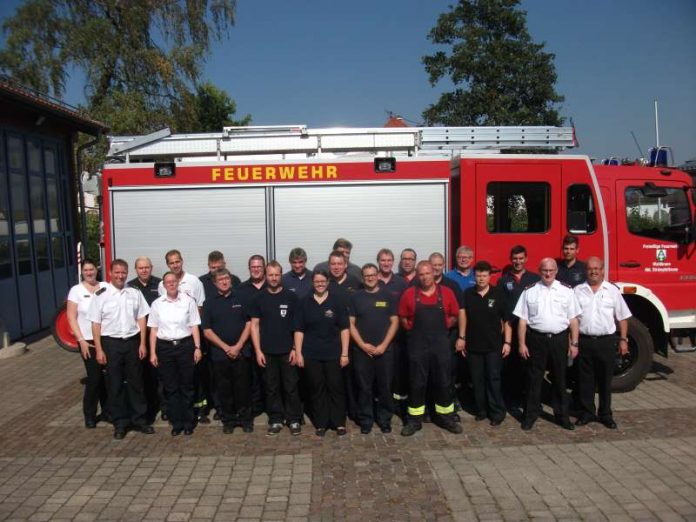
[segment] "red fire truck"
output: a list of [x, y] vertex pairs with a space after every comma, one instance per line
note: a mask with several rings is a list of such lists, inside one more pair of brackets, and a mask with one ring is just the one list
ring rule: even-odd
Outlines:
[[[243, 275], [248, 257], [257, 253], [284, 261], [292, 247], [301, 246], [309, 253], [309, 266], [325, 260], [336, 237], [348, 237], [355, 246], [350, 260], [359, 264], [371, 261], [382, 246], [397, 251], [410, 246], [422, 257], [439, 250], [450, 260], [458, 245], [471, 245], [478, 260], [489, 260], [498, 272], [505, 270], [511, 246], [524, 243], [530, 255], [529, 266], [534, 269], [542, 257], [559, 255], [564, 234], [580, 237], [581, 258], [596, 254], [605, 260], [608, 278], [620, 287], [634, 315], [629, 328], [630, 354], [618, 359], [614, 386], [617, 391], [635, 388], [649, 370], [654, 349], [666, 354], [671, 334], [690, 335], [696, 328], [696, 287], [695, 198], [692, 178], [674, 168], [633, 166], [594, 166], [586, 156], [553, 153], [574, 146], [574, 129], [565, 127], [346, 128], [338, 129], [311, 129], [300, 126], [225, 128], [222, 133], [173, 135], [166, 129], [147, 136], [111, 137], [108, 163], [102, 168], [104, 268], [117, 256], [131, 261], [142, 254], [153, 258], [155, 274], [165, 271], [164, 253], [174, 247], [182, 251], [187, 272], [205, 274], [208, 251], [222, 250], [233, 272]], [[506, 150], [542, 150], [541, 154], [505, 154]]]

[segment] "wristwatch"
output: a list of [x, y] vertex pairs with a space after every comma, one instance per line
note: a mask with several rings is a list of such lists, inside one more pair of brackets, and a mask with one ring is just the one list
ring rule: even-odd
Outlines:
[[571, 341], [570, 345], [573, 347], [578, 347], [579, 345], [578, 341]]
[[621, 337], [620, 336], [619, 341], [623, 341], [628, 343], [629, 339], [626, 337]]
[[465, 341], [466, 340], [466, 336], [458, 336], [458, 339]]

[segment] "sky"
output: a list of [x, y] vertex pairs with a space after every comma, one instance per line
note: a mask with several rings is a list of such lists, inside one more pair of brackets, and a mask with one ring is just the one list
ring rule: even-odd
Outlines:
[[[389, 110], [419, 125], [422, 111], [437, 100], [440, 93], [452, 87], [446, 81], [431, 87], [420, 58], [439, 50], [426, 39], [439, 14], [447, 11], [453, 0], [353, 0], [349, 2], [320, 0], [238, 0], [236, 23], [225, 40], [214, 45], [204, 68], [203, 78], [226, 90], [237, 103], [238, 115], [251, 114], [253, 125], [305, 124], [310, 127], [352, 126], [365, 127], [384, 125]], [[630, 132], [634, 133], [644, 154], [656, 143], [654, 100], [659, 102], [660, 144], [672, 146], [676, 165], [696, 156], [696, 0], [523, 0], [520, 7], [527, 11], [528, 29], [533, 40], [555, 55], [558, 93], [566, 97], [559, 110], [562, 116], [573, 119], [581, 146], [573, 151], [597, 158], [614, 157], [637, 158], [640, 154]], [[83, 100], [79, 74], [69, 84], [64, 100], [75, 105]], [[11, 15], [19, 0], [1, 0], [0, 20]]]

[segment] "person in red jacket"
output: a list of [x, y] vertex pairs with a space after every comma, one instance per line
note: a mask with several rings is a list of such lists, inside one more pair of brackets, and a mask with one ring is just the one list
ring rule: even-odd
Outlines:
[[428, 261], [420, 261], [416, 268], [419, 285], [410, 287], [405, 291], [400, 300], [399, 313], [402, 325], [408, 333], [409, 381], [409, 397], [408, 416], [401, 433], [404, 436], [411, 436], [421, 429], [426, 407], [426, 395], [429, 385], [435, 404], [435, 415], [432, 420], [441, 427], [453, 433], [462, 433], [462, 427], [455, 419], [454, 401], [451, 379], [452, 349], [448, 334], [449, 329], [458, 322], [459, 306], [455, 294], [448, 288], [435, 283], [432, 264]]

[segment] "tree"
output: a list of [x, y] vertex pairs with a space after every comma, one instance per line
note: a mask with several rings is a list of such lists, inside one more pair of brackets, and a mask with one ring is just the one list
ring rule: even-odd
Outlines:
[[114, 134], [143, 133], [168, 125], [175, 128], [181, 115], [196, 113], [190, 105], [195, 99], [202, 65], [213, 40], [221, 40], [233, 23], [236, 0], [26, 0], [2, 26], [7, 36], [5, 46], [0, 52], [0, 70], [12, 76], [19, 82], [56, 97], [63, 95], [68, 77], [77, 70], [85, 74], [86, 109], [92, 117], [106, 122]]
[[197, 87], [196, 93], [183, 105], [187, 109], [177, 116], [179, 130], [189, 132], [210, 132], [221, 131], [224, 126], [245, 126], [249, 124], [252, 116], [247, 115], [238, 120], [234, 120], [233, 116], [236, 112], [236, 104], [225, 91], [218, 89], [213, 83], [205, 82]]
[[553, 61], [555, 55], [543, 51], [545, 45], [533, 43], [526, 27], [526, 12], [517, 8], [520, 0], [461, 0], [448, 12], [440, 15], [435, 26], [427, 36], [434, 44], [450, 46], [449, 52], [441, 51], [422, 58], [430, 83], [434, 86], [447, 75], [455, 87], [454, 91], [442, 94], [437, 102], [424, 111], [423, 116], [427, 124], [476, 126], [481, 125], [560, 125], [562, 121], [556, 106], [565, 99], [555, 92], [556, 73]]

